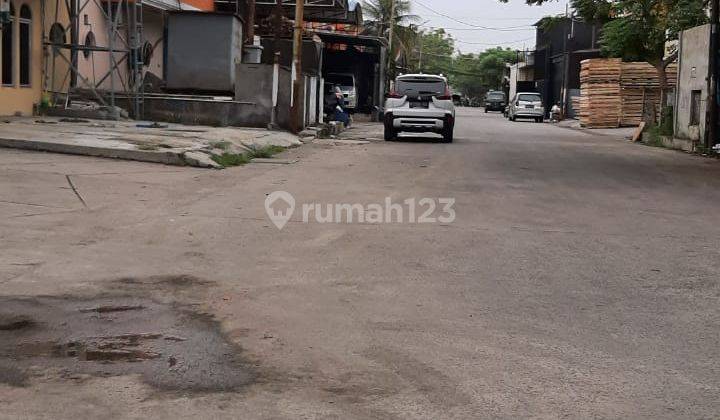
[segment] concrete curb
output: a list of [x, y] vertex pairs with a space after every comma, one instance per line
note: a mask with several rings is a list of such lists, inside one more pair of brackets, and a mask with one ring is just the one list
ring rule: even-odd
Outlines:
[[160, 151], [142, 150], [121, 149], [49, 142], [32, 140], [0, 138], [0, 147], [67, 154], [130, 160], [178, 166], [187, 166], [187, 162], [183, 158], [184, 151], [172, 151], [164, 150]]

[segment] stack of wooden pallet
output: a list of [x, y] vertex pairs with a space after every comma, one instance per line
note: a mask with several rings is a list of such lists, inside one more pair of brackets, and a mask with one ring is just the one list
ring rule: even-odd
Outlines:
[[[621, 77], [622, 113], [621, 126], [637, 126], [643, 121], [649, 118], [657, 120], [660, 118], [661, 106], [660, 107], [661, 96], [659, 80], [657, 69], [648, 63], [640, 62], [623, 63]], [[666, 80], [667, 86], [671, 87], [675, 85], [677, 77], [677, 66], [673, 64], [666, 69]]]
[[601, 128], [618, 127], [621, 116], [620, 111], [621, 105], [620, 86], [619, 82], [621, 75], [621, 61], [617, 59], [592, 59], [582, 61], [580, 77], [581, 85], [580, 108], [580, 119], [581, 125], [591, 128]]
[[[660, 97], [659, 80], [657, 71], [650, 63], [640, 62], [623, 63], [618, 59], [591, 59], [581, 62], [581, 88], [580, 121], [583, 126], [593, 128], [609, 128], [623, 126], [637, 126], [644, 120], [646, 115], [659, 117], [660, 108]], [[677, 66], [671, 65], [667, 70], [667, 86], [671, 87], [675, 85], [677, 76]]]
[[[645, 87], [659, 88], [659, 81], [657, 69], [648, 63], [644, 62], [628, 62], [621, 65], [622, 70], [620, 82], [623, 87], [630, 87], [634, 88]], [[674, 85], [677, 75], [677, 65], [672, 64], [666, 69], [667, 81], [668, 85]]]

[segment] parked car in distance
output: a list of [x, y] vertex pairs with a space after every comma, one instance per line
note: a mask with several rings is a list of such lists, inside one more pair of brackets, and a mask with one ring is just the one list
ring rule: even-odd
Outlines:
[[520, 92], [515, 95], [508, 105], [507, 113], [507, 117], [510, 121], [514, 121], [518, 118], [524, 118], [533, 119], [539, 123], [543, 123], [545, 112], [540, 94], [532, 92]]
[[505, 93], [501, 91], [488, 91], [485, 98], [484, 110], [486, 114], [489, 111], [504, 111], [506, 100]]
[[354, 74], [350, 73], [328, 73], [325, 78], [325, 83], [334, 85], [339, 87], [345, 99], [345, 107], [349, 110], [355, 110], [358, 104], [358, 100], [356, 82]]
[[434, 132], [442, 135], [445, 142], [452, 142], [455, 118], [455, 107], [452, 99], [452, 95], [446, 78], [439, 75], [415, 74], [408, 74], [396, 77], [393, 91], [387, 96], [384, 113], [384, 138], [388, 141], [395, 140], [399, 132]]

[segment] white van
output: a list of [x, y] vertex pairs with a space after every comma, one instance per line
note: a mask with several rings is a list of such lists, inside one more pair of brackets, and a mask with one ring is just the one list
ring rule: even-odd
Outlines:
[[345, 107], [350, 110], [354, 110], [358, 104], [357, 90], [355, 76], [351, 73], [328, 73], [325, 77], [325, 83], [334, 85], [339, 87], [345, 99]]

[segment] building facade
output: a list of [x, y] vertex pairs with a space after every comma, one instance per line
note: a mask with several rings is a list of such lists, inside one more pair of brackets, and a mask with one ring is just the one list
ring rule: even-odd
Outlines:
[[[129, 92], [151, 72], [156, 80], [163, 80], [165, 69], [166, 20], [168, 12], [182, 10], [211, 11], [215, 8], [212, 0], [155, 0], [143, 2], [142, 10], [135, 14], [130, 12], [135, 4], [132, 0], [99, 1], [57, 0], [0, 0], [0, 10], [7, 10], [0, 19], [0, 115], [31, 115], [41, 103], [46, 105], [61, 104], [66, 102], [72, 91], [82, 89], [121, 92]], [[132, 56], [139, 68], [133, 78]]]
[[7, 11], [4, 17], [0, 34], [0, 98], [0, 115], [31, 115], [34, 105], [40, 102], [42, 94], [42, 39], [43, 29], [41, 25], [41, 0], [3, 0]]
[[574, 117], [577, 111], [573, 107], [573, 103], [580, 97], [580, 64], [582, 60], [600, 57], [599, 39], [601, 26], [597, 24], [586, 23], [573, 17], [561, 17], [559, 18], [546, 18], [536, 23], [536, 50], [534, 56], [534, 73], [537, 91], [541, 93], [545, 109], [549, 111], [552, 106], [557, 103], [561, 104], [566, 116]]
[[708, 87], [707, 81], [709, 61], [710, 25], [706, 24], [686, 30], [681, 32], [678, 44], [678, 74], [674, 110], [674, 133], [675, 137], [701, 144], [705, 142]]

